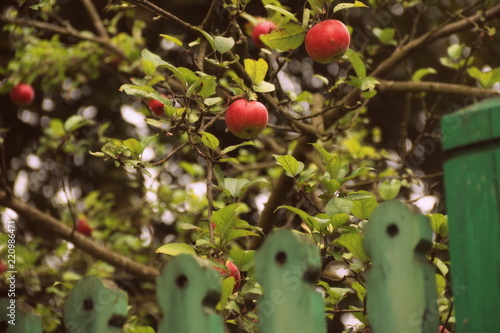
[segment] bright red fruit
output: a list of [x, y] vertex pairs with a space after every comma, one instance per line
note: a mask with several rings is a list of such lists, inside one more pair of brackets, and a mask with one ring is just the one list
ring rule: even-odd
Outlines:
[[266, 107], [261, 103], [257, 101], [250, 101], [243, 99], [239, 99], [231, 104], [226, 112], [225, 119], [226, 125], [229, 131], [239, 138], [248, 139], [253, 138], [262, 132], [267, 125], [268, 121], [268, 112]]
[[264, 48], [265, 44], [260, 40], [260, 36], [264, 34], [267, 34], [271, 32], [277, 28], [276, 24], [270, 21], [263, 21], [265, 22], [258, 23], [254, 28], [252, 32], [252, 40], [256, 46], [260, 48]]
[[[154, 99], [150, 99], [148, 102], [148, 105], [152, 113], [158, 116], [163, 116], [165, 115], [164, 108], [164, 104], [159, 101]], [[163, 97], [167, 97], [166, 95], [162, 94]]]
[[35, 94], [34, 90], [32, 86], [26, 83], [18, 83], [10, 92], [10, 97], [12, 101], [18, 105], [25, 106], [29, 105], [34, 100]]
[[327, 20], [319, 23], [312, 27], [307, 33], [305, 39], [305, 48], [310, 58], [319, 63], [325, 64], [333, 62], [343, 56], [349, 47], [350, 43], [350, 35], [346, 26], [341, 22], [337, 20]]
[[219, 271], [224, 278], [232, 276], [235, 280], [235, 284], [233, 289], [233, 293], [238, 290], [239, 287], [241, 282], [241, 274], [239, 270], [236, 265], [232, 262], [228, 260], [227, 259], [226, 264], [225, 264], [227, 268], [228, 269], [224, 270], [216, 266], [212, 266]]
[[88, 223], [87, 219], [82, 217], [83, 218], [79, 218], [76, 223], [76, 231], [86, 236], [90, 236], [93, 230], [93, 229]]
[[4, 263], [0, 261], [0, 274], [2, 274], [6, 272], [7, 271], [7, 267]]

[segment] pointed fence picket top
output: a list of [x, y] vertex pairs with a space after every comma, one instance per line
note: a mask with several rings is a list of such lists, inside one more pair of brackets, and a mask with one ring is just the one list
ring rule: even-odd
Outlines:
[[211, 267], [209, 262], [183, 253], [173, 258], [166, 266], [163, 272], [157, 279], [157, 294], [158, 302], [163, 311], [163, 318], [159, 326], [158, 333], [176, 332], [189, 333], [224, 333], [222, 317], [214, 309], [220, 298], [221, 292], [221, 274]]
[[42, 333], [42, 323], [41, 316], [33, 312], [33, 309], [27, 304], [18, 300], [6, 298], [2, 298], [0, 301], [0, 321], [4, 321], [7, 328], [6, 333]]
[[256, 254], [255, 258], [256, 270], [256, 278], [263, 288], [263, 294], [258, 302], [258, 313], [260, 333], [301, 333], [305, 332], [318, 333], [326, 333], [325, 303], [322, 295], [315, 290], [315, 283], [321, 272], [321, 260], [319, 248], [303, 236], [288, 230], [282, 229], [275, 231], [268, 236], [263, 245]]
[[377, 207], [365, 228], [364, 237], [364, 246], [372, 261], [372, 265], [367, 275], [367, 313], [373, 333], [437, 333], [439, 325], [436, 290], [435, 270], [425, 257], [426, 252], [432, 247], [432, 232], [429, 219], [424, 215], [412, 212], [406, 204], [396, 201], [388, 201]]
[[122, 332], [122, 328], [126, 321], [128, 310], [128, 296], [126, 292], [118, 288], [112, 281], [101, 279], [95, 276], [89, 276], [78, 281], [65, 301], [64, 308], [64, 324], [68, 333], [92, 333], [96, 332], [117, 333]]

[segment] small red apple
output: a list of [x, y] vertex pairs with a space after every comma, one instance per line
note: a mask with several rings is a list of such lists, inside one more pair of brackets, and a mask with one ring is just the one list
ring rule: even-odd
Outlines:
[[1, 260], [0, 263], [0, 274], [2, 274], [6, 272], [7, 271], [7, 267]]
[[267, 34], [271, 32], [277, 28], [276, 24], [270, 21], [267, 21], [267, 20], [257, 24], [254, 28], [252, 32], [252, 40], [256, 46], [260, 48], [264, 48], [265, 44], [260, 40], [260, 36], [264, 34]]
[[326, 64], [333, 62], [343, 56], [349, 47], [350, 43], [350, 35], [348, 29], [341, 21], [331, 19], [323, 21], [312, 27], [307, 33], [305, 39], [305, 48], [310, 58], [319, 63]]
[[10, 97], [13, 102], [18, 105], [22, 106], [26, 106], [30, 104], [34, 100], [35, 94], [34, 90], [32, 86], [26, 83], [18, 83], [10, 92]]
[[[158, 116], [165, 116], [164, 108], [164, 104], [159, 101], [154, 99], [150, 99], [148, 102], [148, 106], [153, 114], [157, 115]], [[168, 97], [164, 94], [160, 94], [164, 97]]]
[[76, 231], [86, 236], [90, 236], [92, 232], [94, 229], [88, 224], [88, 220], [84, 217], [82, 217], [78, 219], [76, 223]]
[[231, 104], [228, 108], [225, 116], [225, 120], [228, 130], [236, 136], [243, 139], [249, 139], [255, 137], [262, 132], [267, 125], [268, 119], [268, 112], [266, 107], [261, 103], [257, 101], [250, 101], [243, 99], [239, 99]]
[[224, 279], [225, 278], [232, 276], [235, 280], [235, 284], [233, 289], [233, 293], [237, 291], [240, 285], [241, 281], [241, 274], [239, 270], [236, 265], [232, 262], [228, 260], [227, 260], [225, 264], [227, 268], [228, 269], [224, 270], [216, 266], [212, 266], [220, 272]]

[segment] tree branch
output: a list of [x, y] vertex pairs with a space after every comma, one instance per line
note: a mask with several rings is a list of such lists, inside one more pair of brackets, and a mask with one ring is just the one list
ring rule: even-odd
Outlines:
[[182, 26], [187, 29], [193, 30], [194, 26], [189, 23], [184, 21], [176, 16], [168, 12], [154, 4], [146, 0], [124, 0], [127, 2], [138, 6], [149, 10], [157, 14], [178, 24]]
[[93, 23], [99, 35], [104, 38], [108, 40], [110, 38], [108, 33], [103, 23], [101, 18], [98, 13], [94, 5], [91, 0], [81, 0], [83, 3], [90, 16]]
[[74, 29], [62, 27], [54, 24], [25, 18], [22, 19], [13, 17], [0, 16], [0, 22], [5, 22], [7, 23], [34, 27], [43, 30], [53, 32], [59, 34], [76, 38], [80, 40], [85, 40], [93, 42], [100, 45], [124, 59], [129, 59], [122, 50], [112, 43], [107, 39], [103, 37], [99, 37], [92, 35], [88, 34], [84, 34]]
[[375, 87], [381, 92], [429, 92], [464, 95], [479, 97], [486, 97], [499, 96], [500, 92], [492, 89], [486, 89], [456, 84], [452, 84], [439, 82], [428, 82], [398, 81], [393, 81], [379, 80], [380, 84]]
[[[477, 14], [465, 18], [456, 22], [450, 23], [437, 30], [429, 32], [416, 39], [410, 41], [397, 50], [390, 56], [376, 67], [369, 75], [374, 77], [380, 80], [390, 72], [402, 61], [417, 50], [432, 43], [437, 40], [447, 37], [453, 34], [470, 28], [479, 22], [485, 22], [500, 16], [500, 3], [483, 13], [483, 15]], [[344, 115], [341, 109], [336, 109], [329, 112], [324, 115], [325, 128], [328, 128]], [[354, 89], [340, 100], [340, 104], [352, 105], [359, 97], [359, 91]]]
[[37, 224], [50, 231], [58, 237], [71, 242], [77, 247], [93, 256], [129, 273], [136, 277], [150, 282], [154, 282], [159, 273], [156, 269], [145, 265], [117, 253], [109, 249], [78, 233], [74, 233], [71, 228], [53, 217], [8, 194], [6, 191], [0, 191], [0, 205], [12, 209], [18, 214], [24, 217], [29, 225]]

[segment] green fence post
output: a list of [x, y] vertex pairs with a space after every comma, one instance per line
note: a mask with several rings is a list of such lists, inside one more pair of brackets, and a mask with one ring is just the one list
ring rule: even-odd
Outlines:
[[122, 327], [125, 323], [128, 310], [128, 297], [126, 292], [120, 289], [111, 281], [101, 279], [95, 276], [90, 276], [77, 281], [72, 291], [65, 301], [63, 318], [66, 331], [70, 333], [98, 333], [96, 332], [117, 333], [122, 332]]
[[432, 232], [429, 219], [425, 215], [413, 213], [404, 203], [396, 201], [388, 201], [377, 207], [369, 221], [365, 226], [364, 245], [367, 252], [371, 257], [372, 265], [367, 275], [367, 313], [373, 333], [438, 333], [438, 314], [436, 290], [435, 269], [426, 259], [425, 254], [432, 246]]
[[216, 313], [215, 308], [220, 299], [221, 291], [221, 274], [211, 267], [209, 262], [186, 254], [182, 254], [173, 258], [167, 265], [162, 273], [157, 279], [157, 294], [158, 302], [163, 311], [163, 318], [159, 326], [158, 333], [176, 332], [183, 333], [222, 333], [224, 329], [222, 317]]
[[0, 322], [4, 321], [6, 323], [7, 333], [42, 333], [42, 321], [40, 315], [34, 313], [32, 308], [27, 304], [21, 301], [7, 298], [2, 298], [0, 301]]
[[498, 332], [498, 320], [499, 316], [498, 303], [500, 299], [500, 98], [493, 98], [473, 105], [458, 112], [443, 117], [441, 121], [442, 131], [442, 146], [449, 156], [444, 164], [445, 194], [449, 226], [449, 240], [451, 264], [452, 286], [455, 308], [457, 333]]
[[321, 294], [315, 290], [315, 283], [321, 272], [321, 259], [318, 247], [303, 236], [289, 230], [281, 229], [270, 234], [255, 256], [256, 272], [256, 278], [263, 288], [263, 294], [258, 301], [258, 313], [260, 333], [322, 333], [326, 332], [325, 302]]

